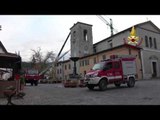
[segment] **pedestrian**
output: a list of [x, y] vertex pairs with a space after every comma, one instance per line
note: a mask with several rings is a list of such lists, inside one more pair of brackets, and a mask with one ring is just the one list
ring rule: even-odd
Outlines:
[[25, 84], [25, 79], [23, 74], [21, 74], [20, 77], [20, 90], [23, 90], [23, 88]]

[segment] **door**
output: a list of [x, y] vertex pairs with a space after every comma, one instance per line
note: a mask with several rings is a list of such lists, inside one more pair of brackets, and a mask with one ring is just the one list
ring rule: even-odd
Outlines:
[[108, 62], [106, 65], [106, 69], [105, 73], [109, 81], [109, 83], [113, 83], [114, 81], [113, 67], [113, 62]]
[[157, 77], [157, 67], [156, 69], [157, 65], [156, 62], [152, 62], [152, 71], [153, 69], [152, 77]]
[[122, 69], [120, 63], [120, 61], [115, 61], [113, 64], [113, 71], [114, 77], [114, 81], [118, 81], [122, 80]]

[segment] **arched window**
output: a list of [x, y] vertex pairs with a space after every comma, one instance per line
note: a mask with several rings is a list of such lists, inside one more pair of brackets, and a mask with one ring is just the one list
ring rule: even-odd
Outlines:
[[145, 36], [145, 46], [148, 47], [149, 47], [148, 42], [148, 38], [149, 37]]
[[76, 35], [76, 31], [73, 32], [73, 37], [77, 36]]
[[75, 43], [76, 37], [76, 31], [73, 32], [73, 37], [72, 42]]
[[157, 47], [156, 38], [152, 39], [154, 40], [154, 48], [157, 49]]
[[153, 45], [152, 41], [152, 38], [150, 36], [149, 38], [150, 43], [150, 47], [151, 49]]
[[83, 32], [84, 37], [84, 41], [88, 41], [87, 31], [86, 28]]

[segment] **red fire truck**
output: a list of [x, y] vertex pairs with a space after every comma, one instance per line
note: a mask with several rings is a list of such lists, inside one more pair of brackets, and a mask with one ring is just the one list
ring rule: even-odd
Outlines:
[[38, 70], [34, 69], [30, 69], [26, 70], [26, 72], [24, 78], [25, 76], [25, 82], [27, 83], [31, 83], [32, 87], [34, 83], [35, 87], [36, 86], [38, 85], [38, 81], [42, 78], [41, 77], [39, 74]]
[[84, 82], [86, 86], [89, 90], [93, 90], [95, 86], [98, 86], [101, 91], [102, 89], [102, 91], [107, 89], [107, 85], [111, 84], [115, 84], [116, 87], [118, 87], [122, 84], [127, 84], [128, 87], [134, 87], [137, 74], [136, 69], [136, 60], [135, 62], [136, 57], [135, 56], [127, 55], [112, 55], [111, 54], [110, 59], [104, 60], [94, 65], [91, 71], [89, 71], [85, 76], [85, 78]]

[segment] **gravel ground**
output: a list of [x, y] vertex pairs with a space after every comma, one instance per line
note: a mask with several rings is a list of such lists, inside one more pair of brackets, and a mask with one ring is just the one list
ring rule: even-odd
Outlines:
[[[25, 86], [24, 91], [26, 94], [23, 99], [21, 99], [13, 98], [12, 102], [17, 105], [160, 105], [160, 80], [156, 79], [158, 80], [145, 80], [137, 81], [134, 88], [128, 88], [126, 84], [123, 85], [119, 88], [117, 88], [113, 85], [109, 85], [107, 90], [105, 91], [98, 91], [100, 90], [96, 89], [93, 91], [87, 90], [89, 89], [85, 87], [69, 88], [64, 88], [62, 84], [61, 83], [51, 84], [40, 84], [37, 86], [30, 86], [29, 84]], [[8, 101], [4, 98], [0, 98], [0, 105], [6, 105]]]

